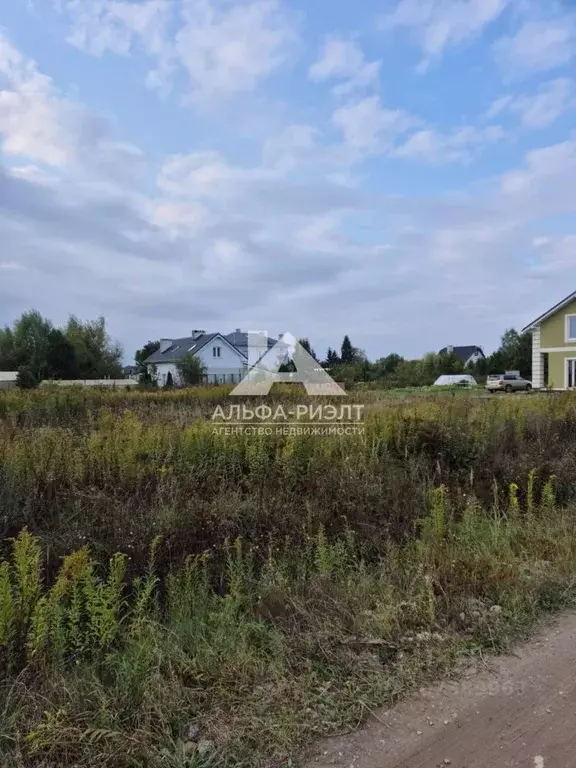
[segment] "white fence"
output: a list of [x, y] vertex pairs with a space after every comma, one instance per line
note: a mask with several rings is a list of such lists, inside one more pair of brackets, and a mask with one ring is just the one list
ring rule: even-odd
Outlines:
[[41, 382], [41, 386], [64, 386], [66, 387], [75, 386], [104, 387], [109, 388], [125, 388], [137, 386], [138, 382], [132, 379], [100, 379], [98, 380], [44, 380]]

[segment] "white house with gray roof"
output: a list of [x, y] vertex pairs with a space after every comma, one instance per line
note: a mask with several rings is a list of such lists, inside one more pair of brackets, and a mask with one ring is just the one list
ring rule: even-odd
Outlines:
[[[159, 386], [165, 386], [170, 373], [174, 384], [179, 384], [179, 376], [176, 364], [184, 355], [191, 354], [199, 358], [206, 370], [206, 384], [231, 384], [240, 382], [246, 374], [250, 364], [254, 364], [255, 360], [249, 360], [249, 334], [237, 328], [234, 332], [225, 336], [219, 333], [207, 333], [203, 330], [193, 330], [191, 336], [177, 339], [161, 339], [159, 349], [146, 359], [145, 363], [151, 375], [154, 375]], [[263, 354], [277, 342], [262, 335], [260, 344]], [[254, 344], [254, 337], [250, 340]]]

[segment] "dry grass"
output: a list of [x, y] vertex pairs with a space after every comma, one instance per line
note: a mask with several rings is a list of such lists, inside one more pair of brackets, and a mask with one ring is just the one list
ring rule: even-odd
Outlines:
[[317, 735], [352, 728], [376, 705], [393, 700], [425, 678], [447, 671], [461, 655], [500, 648], [545, 612], [573, 601], [576, 548], [573, 479], [576, 466], [576, 402], [573, 398], [423, 399], [417, 403], [369, 404], [365, 434], [344, 438], [284, 437], [258, 439], [213, 435], [208, 415], [223, 393], [213, 390], [202, 393], [12, 393], [0, 402], [0, 502], [4, 531], [3, 563], [0, 567], [0, 657], [4, 681], [0, 690], [0, 749], [6, 766], [104, 766], [288, 768]]

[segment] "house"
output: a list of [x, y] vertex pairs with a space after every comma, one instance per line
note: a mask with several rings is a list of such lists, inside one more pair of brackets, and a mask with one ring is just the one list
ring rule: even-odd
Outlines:
[[[155, 375], [157, 383], [161, 386], [165, 385], [170, 373], [174, 384], [180, 383], [176, 364], [184, 355], [191, 354], [199, 358], [206, 370], [206, 383], [223, 384], [240, 382], [247, 372], [249, 365], [253, 365], [267, 350], [274, 346], [275, 341], [263, 335], [259, 337], [237, 329], [226, 336], [219, 333], [207, 333], [203, 330], [193, 330], [191, 336], [177, 339], [162, 339], [158, 350], [144, 361], [151, 375]], [[254, 354], [252, 349], [257, 348], [255, 359], [249, 361], [249, 340], [251, 352], [250, 357]]]
[[139, 371], [137, 366], [132, 365], [128, 365], [123, 368], [123, 375], [125, 379], [129, 379], [134, 381], [138, 381], [139, 377]]
[[18, 373], [15, 371], [0, 371], [0, 390], [4, 390], [16, 388], [17, 384]]
[[[254, 333], [249, 334], [237, 329], [225, 337], [228, 341], [240, 351], [249, 362], [252, 365], [277, 343], [276, 339], [268, 337], [264, 334]], [[248, 359], [253, 356], [254, 360]]]
[[463, 346], [453, 346], [449, 345], [449, 346], [442, 348], [439, 353], [441, 355], [455, 355], [462, 363], [464, 367], [470, 363], [476, 363], [479, 359], [486, 358], [481, 347], [475, 345]]
[[547, 386], [553, 389], [571, 389], [576, 387], [576, 290], [538, 317], [523, 329], [523, 332], [532, 332], [532, 381], [534, 388]]

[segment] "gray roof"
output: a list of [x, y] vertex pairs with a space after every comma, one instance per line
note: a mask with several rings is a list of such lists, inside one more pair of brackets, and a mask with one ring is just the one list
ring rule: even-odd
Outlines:
[[[236, 331], [224, 336], [219, 333], [204, 334], [196, 338], [188, 337], [173, 339], [171, 345], [164, 352], [156, 351], [145, 360], [145, 364], [156, 364], [166, 362], [174, 362], [178, 360], [188, 353], [195, 354], [216, 337], [222, 338], [234, 347], [243, 357], [248, 358], [248, 340], [249, 334], [246, 332]], [[267, 344], [269, 350], [278, 342], [272, 338], [267, 338]]]
[[[485, 356], [481, 347], [474, 345], [470, 345], [466, 346], [452, 346], [452, 352], [461, 362], [465, 363], [469, 360], [471, 356], [478, 352], [484, 357]], [[448, 354], [448, 347], [443, 347], [438, 354], [443, 355]]]
[[[246, 357], [248, 357], [248, 340], [249, 334], [246, 332], [236, 331], [225, 336], [226, 339], [234, 346]], [[277, 342], [277, 340], [269, 337], [267, 339], [267, 346], [270, 350]]]
[[219, 332], [210, 334], [203, 334], [195, 339], [192, 337], [185, 337], [171, 340], [171, 346], [167, 348], [164, 352], [156, 351], [144, 361], [147, 364], [154, 364], [166, 362], [174, 362], [180, 359], [187, 354], [195, 354], [213, 339], [220, 336]]

